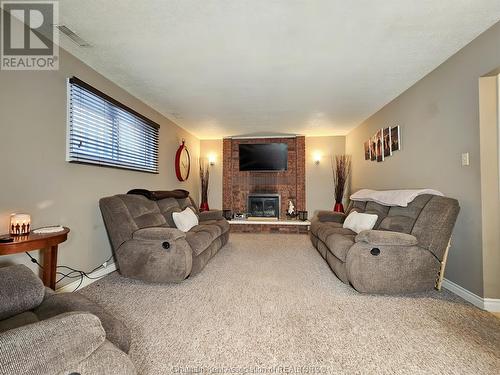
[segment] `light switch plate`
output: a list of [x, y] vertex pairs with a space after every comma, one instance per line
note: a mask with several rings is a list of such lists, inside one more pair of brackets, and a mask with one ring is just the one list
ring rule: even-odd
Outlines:
[[469, 166], [470, 164], [469, 155], [468, 151], [467, 153], [462, 153], [461, 159], [462, 163], [462, 166]]

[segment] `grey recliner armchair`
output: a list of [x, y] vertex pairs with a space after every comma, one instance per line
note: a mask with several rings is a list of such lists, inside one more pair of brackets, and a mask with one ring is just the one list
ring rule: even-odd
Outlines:
[[83, 375], [106, 374], [122, 375], [137, 374], [134, 366], [127, 355], [130, 343], [129, 331], [123, 323], [86, 298], [76, 293], [55, 294], [51, 289], [45, 288], [42, 282], [30, 269], [22, 264], [0, 268], [0, 375], [63, 375], [78, 373]]
[[[310, 235], [311, 241], [340, 280], [351, 285], [360, 292], [375, 293], [402, 293], [424, 291], [435, 287], [440, 289], [447, 257], [451, 236], [460, 208], [456, 199], [427, 194], [418, 196], [407, 207], [387, 206], [372, 202], [351, 202], [345, 214], [336, 213], [329, 211], [319, 211], [312, 220]], [[342, 226], [346, 216], [353, 211], [378, 215], [378, 219], [373, 230], [364, 231], [358, 234]]]

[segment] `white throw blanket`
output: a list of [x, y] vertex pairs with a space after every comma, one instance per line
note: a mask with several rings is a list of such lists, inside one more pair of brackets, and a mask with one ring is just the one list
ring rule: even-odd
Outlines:
[[441, 192], [431, 189], [392, 190], [380, 191], [365, 189], [361, 189], [350, 196], [350, 199], [354, 201], [371, 201], [388, 206], [396, 206], [407, 207], [408, 203], [412, 202], [418, 195], [429, 194], [443, 196]]

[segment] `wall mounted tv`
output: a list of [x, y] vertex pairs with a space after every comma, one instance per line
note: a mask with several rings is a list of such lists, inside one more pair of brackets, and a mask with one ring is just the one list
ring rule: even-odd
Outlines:
[[288, 145], [285, 143], [266, 143], [262, 144], [239, 144], [239, 171], [283, 171], [287, 170], [288, 152]]

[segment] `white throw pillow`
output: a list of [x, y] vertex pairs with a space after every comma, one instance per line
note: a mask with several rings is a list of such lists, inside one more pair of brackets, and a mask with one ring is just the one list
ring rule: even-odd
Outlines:
[[343, 225], [343, 228], [346, 228], [358, 233], [365, 230], [371, 230], [375, 225], [379, 216], [374, 214], [359, 213], [353, 210], [346, 218]]
[[178, 229], [184, 232], [188, 232], [191, 228], [199, 224], [198, 216], [193, 212], [193, 210], [187, 207], [181, 212], [173, 212], [172, 217], [175, 224]]

